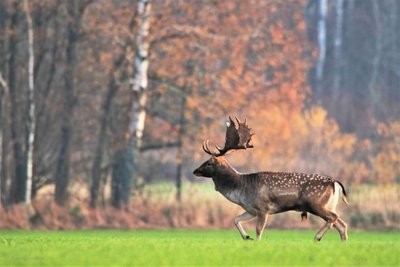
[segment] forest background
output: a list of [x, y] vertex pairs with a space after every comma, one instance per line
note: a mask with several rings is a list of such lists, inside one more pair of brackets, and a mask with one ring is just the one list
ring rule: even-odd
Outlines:
[[[208, 180], [193, 177], [192, 170], [208, 157], [200, 148], [204, 139], [222, 145], [227, 115], [246, 117], [254, 132], [254, 149], [235, 153], [228, 160], [240, 171], [291, 171], [326, 174], [340, 179], [349, 191], [350, 207], [342, 207], [345, 219], [355, 229], [400, 229], [400, 40], [400, 1], [348, 0], [183, 1], [115, 0], [2, 0], [0, 4], [0, 227], [31, 229], [146, 228], [229, 228], [240, 209], [220, 197]], [[300, 214], [282, 214], [270, 219], [271, 227], [309, 227], [320, 222], [314, 218], [300, 224]]]

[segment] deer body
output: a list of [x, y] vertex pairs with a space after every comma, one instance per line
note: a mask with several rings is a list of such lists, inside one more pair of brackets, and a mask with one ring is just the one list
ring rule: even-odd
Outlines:
[[[257, 222], [256, 229], [257, 239], [261, 239], [262, 233], [269, 215], [292, 210], [302, 212], [302, 219], [307, 216], [307, 211], [324, 219], [326, 223], [316, 235], [315, 240], [320, 241], [327, 230], [334, 226], [338, 231], [342, 240], [347, 240], [347, 226], [341, 218], [337, 215], [336, 207], [341, 197], [346, 204], [347, 202], [346, 193], [343, 185], [338, 181], [330, 177], [313, 174], [274, 172], [262, 172], [247, 174], [240, 173], [234, 169], [223, 156], [229, 149], [244, 149], [252, 147], [249, 143], [252, 135], [246, 124], [242, 124], [238, 121], [239, 129], [231, 126], [233, 122], [230, 118], [230, 125], [228, 125], [226, 145], [223, 149], [218, 149], [221, 153], [211, 153], [206, 142], [203, 146], [203, 150], [213, 156], [194, 171], [194, 175], [212, 178], [215, 185], [215, 189], [221, 193], [228, 200], [241, 206], [246, 212], [235, 218], [235, 224], [244, 240], [251, 239], [240, 223], [257, 218]], [[234, 131], [235, 128], [238, 133], [237, 141], [244, 145], [238, 146], [233, 146], [232, 140], [228, 140], [229, 136], [234, 139], [236, 134], [228, 131]], [[242, 136], [247, 136], [243, 141], [241, 138]], [[241, 130], [247, 132], [242, 135]]]

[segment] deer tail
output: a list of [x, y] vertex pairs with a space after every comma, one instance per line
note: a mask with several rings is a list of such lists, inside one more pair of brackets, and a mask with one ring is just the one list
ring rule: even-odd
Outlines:
[[349, 204], [347, 196], [344, 185], [340, 182], [338, 181], [334, 181], [336, 182], [340, 185], [342, 193], [342, 198], [343, 202], [347, 204], [348, 206]]

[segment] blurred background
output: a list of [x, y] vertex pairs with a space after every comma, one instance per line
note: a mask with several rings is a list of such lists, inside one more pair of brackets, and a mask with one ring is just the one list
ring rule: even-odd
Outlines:
[[[0, 5], [0, 229], [44, 229], [233, 228], [233, 217], [240, 214], [240, 208], [222, 198], [208, 179], [194, 177], [191, 171], [208, 158], [202, 149], [202, 142], [208, 138], [212, 144], [223, 145], [228, 115], [246, 118], [255, 133], [252, 150], [236, 152], [226, 158], [241, 172], [270, 171], [291, 171], [331, 175], [344, 183], [349, 195], [350, 206], [341, 205], [341, 213], [352, 229], [383, 230], [400, 229], [400, 4], [398, 0], [265, 0], [261, 1], [165, 0], [1, 0]], [[300, 224], [300, 213], [272, 215], [268, 225], [275, 228], [309, 228], [322, 222], [313, 216]]]

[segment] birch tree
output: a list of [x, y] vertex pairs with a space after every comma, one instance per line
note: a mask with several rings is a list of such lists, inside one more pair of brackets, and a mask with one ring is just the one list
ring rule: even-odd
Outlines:
[[316, 71], [317, 87], [317, 93], [318, 95], [321, 91], [322, 84], [324, 73], [324, 68], [326, 56], [327, 46], [327, 27], [326, 23], [328, 7], [327, 6], [327, 0], [319, 0], [318, 21], [318, 39], [319, 55], [317, 63]]
[[4, 11], [5, 7], [4, 3], [0, 1], [0, 35], [4, 36], [0, 39], [0, 45], [1, 49], [0, 50], [0, 205], [5, 203], [5, 198], [4, 194], [6, 193], [5, 187], [6, 183], [6, 176], [4, 170], [5, 166], [3, 152], [4, 154], [3, 147], [3, 138], [4, 120], [3, 115], [4, 111], [4, 103], [5, 93], [8, 91], [6, 82], [4, 79], [3, 75], [5, 68], [6, 63], [5, 58], [7, 53], [5, 47], [5, 39], [4, 35], [6, 27], [5, 26], [5, 16], [6, 12]]
[[116, 151], [114, 157], [114, 162], [112, 172], [112, 205], [119, 208], [122, 204], [128, 206], [129, 202], [133, 181], [137, 174], [136, 170], [140, 148], [142, 141], [146, 115], [145, 107], [147, 99], [147, 95], [148, 79], [147, 75], [149, 62], [148, 58], [149, 52], [149, 42], [148, 38], [150, 23], [151, 1], [147, 0], [140, 0], [137, 4], [135, 41], [135, 45], [133, 66], [134, 72], [131, 87], [130, 120], [125, 136], [125, 143], [122, 148]]
[[29, 0], [25, 0], [24, 3], [25, 7], [25, 11], [28, 29], [28, 69], [28, 88], [27, 95], [28, 115], [27, 140], [26, 156], [27, 160], [27, 173], [26, 186], [25, 199], [25, 203], [29, 208], [31, 205], [31, 198], [33, 175], [33, 169], [34, 165], [33, 158], [33, 154], [35, 135], [35, 127], [36, 123], [35, 118], [34, 88], [34, 46], [33, 25], [29, 5]]
[[[4, 35], [0, 39], [0, 99], [0, 204], [6, 205], [6, 194], [7, 176], [5, 172], [6, 166], [5, 148], [4, 135], [4, 128], [5, 120], [4, 115], [5, 99], [7, 96], [8, 88], [7, 83], [3, 75], [6, 69], [6, 62], [5, 58], [7, 54], [6, 43], [6, 39]], [[0, 1], [0, 32], [6, 32], [6, 20], [5, 3]]]
[[5, 168], [5, 160], [3, 148], [3, 132], [4, 126], [3, 128], [4, 122], [3, 118], [4, 102], [4, 97], [8, 91], [8, 86], [6, 82], [3, 77], [2, 72], [0, 72], [0, 205], [5, 204], [6, 200], [6, 185], [7, 181], [4, 168]]

